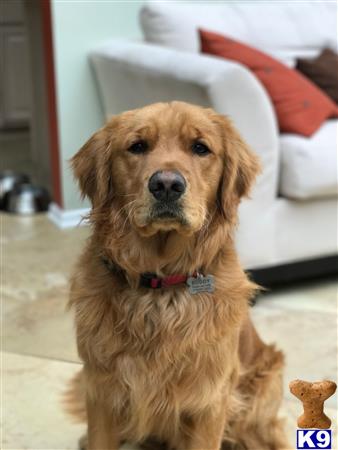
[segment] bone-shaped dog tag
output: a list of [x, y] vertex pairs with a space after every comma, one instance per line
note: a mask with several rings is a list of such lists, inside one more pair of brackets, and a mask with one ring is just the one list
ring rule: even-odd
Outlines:
[[204, 276], [199, 274], [195, 277], [189, 277], [187, 280], [187, 284], [189, 288], [189, 292], [192, 294], [195, 294], [203, 292], [208, 292], [212, 293], [214, 290], [214, 278], [212, 275], [208, 275]]

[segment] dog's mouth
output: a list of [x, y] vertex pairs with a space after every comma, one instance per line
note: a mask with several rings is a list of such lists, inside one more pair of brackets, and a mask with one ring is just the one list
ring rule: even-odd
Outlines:
[[140, 208], [139, 213], [134, 216], [134, 224], [139, 233], [143, 236], [149, 237], [161, 231], [169, 232], [174, 231], [181, 234], [190, 235], [194, 230], [186, 213], [184, 206], [181, 202], [157, 201], [150, 206]]
[[150, 222], [164, 221], [165, 222], [178, 222], [183, 225], [187, 225], [187, 221], [184, 214], [182, 207], [176, 202], [168, 202], [162, 201], [160, 202], [156, 202], [151, 208], [149, 216]]

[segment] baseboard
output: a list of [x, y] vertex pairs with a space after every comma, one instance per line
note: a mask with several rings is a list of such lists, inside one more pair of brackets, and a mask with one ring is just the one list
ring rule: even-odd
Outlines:
[[78, 226], [86, 225], [89, 223], [84, 219], [89, 212], [91, 208], [86, 208], [70, 210], [64, 210], [54, 203], [51, 203], [48, 213], [48, 217], [58, 228], [63, 229], [70, 228]]

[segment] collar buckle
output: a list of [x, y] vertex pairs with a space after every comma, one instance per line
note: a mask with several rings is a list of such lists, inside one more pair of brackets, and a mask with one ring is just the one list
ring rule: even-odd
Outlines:
[[162, 279], [157, 277], [156, 273], [147, 272], [146, 273], [142, 273], [140, 276], [140, 286], [154, 289], [158, 289], [162, 287]]

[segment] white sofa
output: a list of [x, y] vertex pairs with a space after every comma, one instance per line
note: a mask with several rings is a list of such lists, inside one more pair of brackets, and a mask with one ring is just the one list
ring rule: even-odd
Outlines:
[[336, 4], [308, 2], [251, 3], [200, 3], [152, 2], [145, 4], [141, 12], [141, 23], [144, 33], [144, 42], [116, 40], [108, 42], [90, 54], [104, 111], [106, 116], [154, 102], [161, 101], [181, 100], [210, 107], [231, 117], [246, 140], [260, 156], [264, 168], [250, 199], [243, 201], [240, 208], [240, 221], [237, 236], [237, 246], [244, 266], [249, 269], [270, 268], [295, 262], [311, 260], [337, 255], [337, 120], [329, 120], [310, 138], [289, 134], [279, 134], [275, 113], [267, 93], [259, 81], [243, 66], [235, 62], [199, 54], [197, 28], [201, 27], [228, 35], [262, 50], [292, 66], [296, 57], [315, 56], [324, 47], [336, 48]]

